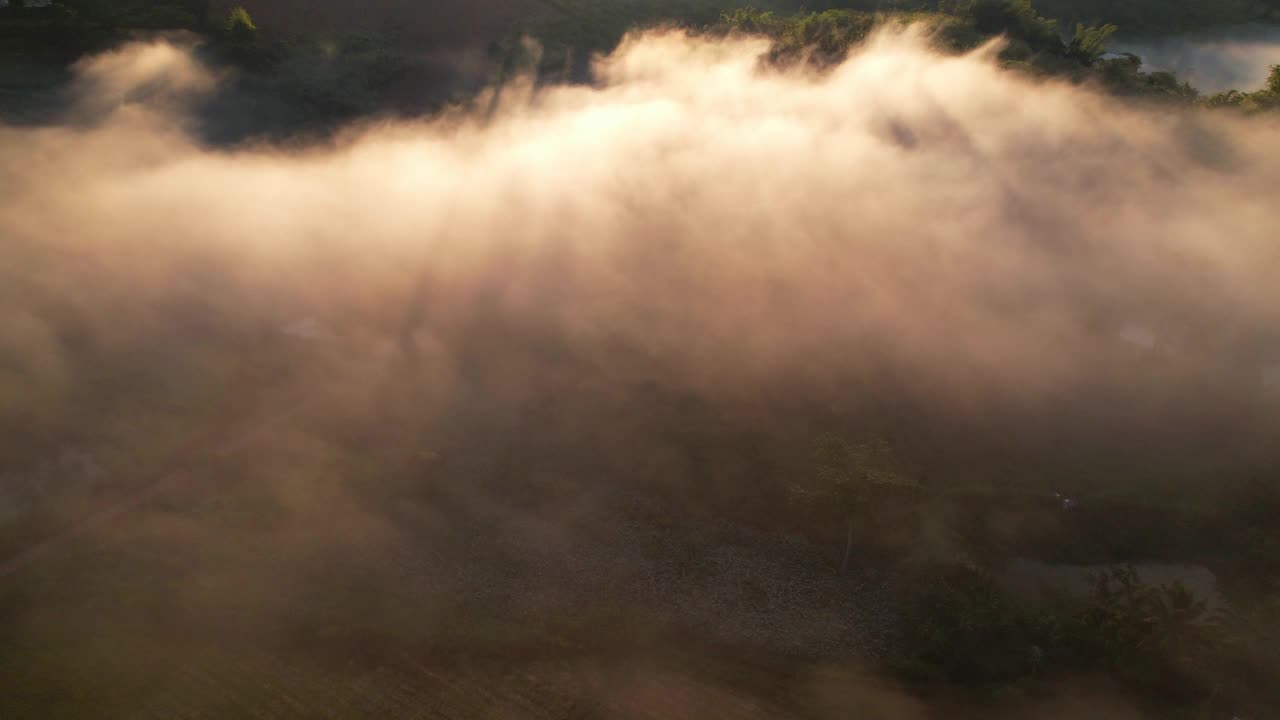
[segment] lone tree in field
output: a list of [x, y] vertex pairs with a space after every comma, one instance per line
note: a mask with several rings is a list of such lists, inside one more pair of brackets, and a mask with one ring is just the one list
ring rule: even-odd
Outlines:
[[877, 500], [896, 489], [915, 488], [917, 483], [901, 471], [890, 443], [881, 439], [855, 444], [833, 435], [824, 435], [815, 445], [815, 477], [812, 486], [793, 488], [794, 494], [804, 500], [829, 506], [844, 517], [846, 528], [845, 546], [840, 567], [841, 574], [846, 572], [859, 525], [868, 525]]

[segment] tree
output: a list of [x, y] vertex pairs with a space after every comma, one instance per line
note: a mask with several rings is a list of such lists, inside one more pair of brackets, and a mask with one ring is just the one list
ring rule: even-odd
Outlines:
[[280, 59], [279, 46], [264, 42], [260, 39], [258, 29], [245, 7], [235, 7], [228, 14], [219, 32], [215, 37], [215, 47], [225, 60], [250, 70], [264, 70]]
[[1094, 576], [1090, 607], [1084, 613], [1085, 624], [1094, 630], [1098, 649], [1114, 662], [1129, 661], [1140, 655], [1186, 663], [1213, 645], [1215, 621], [1205, 601], [1197, 597], [1181, 583], [1155, 586], [1142, 582], [1133, 566], [1111, 568]]
[[840, 568], [841, 573], [846, 572], [859, 522], [868, 520], [877, 499], [893, 488], [917, 488], [916, 482], [901, 472], [892, 447], [883, 438], [853, 445], [835, 435], [825, 435], [816, 443], [815, 452], [816, 473], [814, 486], [806, 488], [794, 488], [793, 492], [800, 497], [828, 504], [844, 517], [846, 528], [845, 546]]
[[1087, 65], [1093, 65], [1106, 51], [1108, 42], [1111, 37], [1119, 28], [1115, 25], [1111, 24], [1087, 27], [1082, 24], [1078, 24], [1074, 36], [1067, 49], [1067, 54]]
[[1040, 16], [1033, 7], [1030, 0], [971, 0], [965, 10], [979, 32], [988, 35], [1003, 33], [1014, 39], [1025, 42], [1032, 50], [1039, 51], [1062, 52], [1064, 43], [1058, 33], [1056, 21]]
[[1269, 110], [1280, 108], [1280, 65], [1271, 66], [1270, 73], [1264, 87], [1254, 92], [1242, 92], [1234, 89], [1217, 94], [1208, 98], [1204, 101], [1205, 105], [1212, 108], [1231, 107], [1250, 112]]
[[933, 568], [909, 586], [909, 593], [904, 597], [895, 651], [903, 657], [906, 671], [920, 678], [943, 678], [973, 687], [1004, 683], [1038, 672], [1052, 657], [1060, 620], [1051, 613], [1039, 613], [1019, 604], [1016, 599], [1001, 588], [996, 578], [982, 568], [958, 566]]
[[755, 8], [738, 8], [731, 13], [726, 11], [721, 14], [718, 28], [726, 31], [752, 34], [775, 35], [784, 22], [775, 16], [773, 12], [759, 10]]
[[230, 39], [237, 44], [251, 44], [256, 40], [257, 28], [247, 10], [241, 6], [237, 6], [229, 12], [225, 26], [225, 30]]

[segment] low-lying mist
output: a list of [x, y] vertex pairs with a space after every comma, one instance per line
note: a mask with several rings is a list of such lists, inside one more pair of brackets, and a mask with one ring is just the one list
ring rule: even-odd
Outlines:
[[[522, 79], [428, 120], [362, 123], [323, 143], [209, 147], [195, 139], [204, 101], [224, 80], [181, 46], [137, 43], [79, 64], [74, 110], [56, 125], [0, 128], [0, 428], [6, 514], [34, 513], [33, 535], [50, 538], [119, 495], [167, 478], [145, 509], [126, 499], [114, 530], [172, 572], [172, 585], [147, 585], [162, 601], [150, 613], [274, 621], [299, 612], [441, 618], [471, 593], [499, 602], [553, 603], [656, 570], [638, 556], [648, 539], [596, 546], [616, 555], [604, 580], [575, 575], [582, 529], [619, 495], [657, 487], [688, 502], [769, 508], [810, 467], [809, 443], [822, 432], [893, 436], [923, 479], [1055, 469], [1078, 484], [1111, 482], [1073, 473], [1081, 457], [1132, 469], [1157, 456], [1164, 472], [1204, 472], [1273, 461], [1280, 396], [1279, 134], [1272, 120], [1128, 104], [1067, 83], [1040, 81], [999, 67], [994, 45], [961, 57], [935, 53], [924, 30], [879, 34], [827, 73], [765, 66], [763, 40], [639, 34], [596, 63], [590, 86], [540, 86]], [[43, 563], [6, 529], [7, 576]], [[753, 623], [688, 593], [697, 622]], [[404, 569], [448, 556], [470, 565], [416, 576]], [[529, 585], [485, 595], [514, 576], [512, 555], [531, 568]], [[98, 488], [85, 497], [57, 500], [71, 473]], [[465, 522], [481, 529], [478, 544], [445, 531]], [[336, 576], [341, 589], [319, 596], [311, 588]], [[678, 583], [653, 590], [658, 598], [681, 598]], [[246, 487], [269, 499], [237, 505]]]
[[[132, 45], [80, 65], [78, 112], [62, 126], [3, 130], [5, 188], [0, 223], [5, 238], [7, 386], [37, 394], [43, 382], [75, 383], [78, 362], [68, 332], [97, 348], [164, 346], [164, 334], [210, 329], [233, 336], [311, 316], [349, 343], [342, 354], [372, 354], [383, 344], [415, 347], [445, 393], [474, 365], [508, 365], [513, 391], [540, 374], [586, 362], [596, 374], [692, 389], [737, 391], [773, 377], [836, 382], [860, 373], [943, 402], [1015, 400], [1042, 408], [1112, 379], [1127, 350], [1168, 350], [1138, 374], [1170, 373], [1161, 395], [1237, 385], [1254, 395], [1280, 354], [1274, 336], [1274, 127], [1263, 121], [1132, 108], [1065, 84], [1040, 84], [997, 68], [989, 49], [963, 58], [935, 55], [917, 33], [880, 37], [828, 75], [770, 71], [759, 65], [760, 42], [657, 35], [634, 38], [598, 65], [593, 87], [505, 87], [492, 113], [488, 102], [419, 122], [360, 126], [324, 146], [208, 149], [190, 140], [188, 112], [218, 80], [181, 50], [166, 44]], [[498, 344], [469, 358], [464, 346], [480, 337]], [[1125, 341], [1136, 326], [1151, 342]]]

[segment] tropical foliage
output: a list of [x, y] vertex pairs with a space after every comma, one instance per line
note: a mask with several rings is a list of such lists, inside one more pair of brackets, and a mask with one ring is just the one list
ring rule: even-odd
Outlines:
[[1280, 65], [1271, 66], [1270, 73], [1266, 83], [1262, 89], [1252, 92], [1242, 92], [1238, 90], [1231, 90], [1217, 94], [1205, 99], [1204, 104], [1209, 107], [1228, 107], [1253, 112], [1280, 108]]

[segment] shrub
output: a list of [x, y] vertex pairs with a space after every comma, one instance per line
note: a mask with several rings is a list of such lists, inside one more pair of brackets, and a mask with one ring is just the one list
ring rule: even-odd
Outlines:
[[905, 604], [898, 636], [899, 647], [911, 675], [934, 676], [968, 686], [986, 686], [1007, 683], [1032, 674], [1045, 666], [1057, 621], [1051, 612], [1034, 613], [1023, 607], [1000, 587], [992, 575], [977, 568], [951, 568], [935, 574], [916, 588]]

